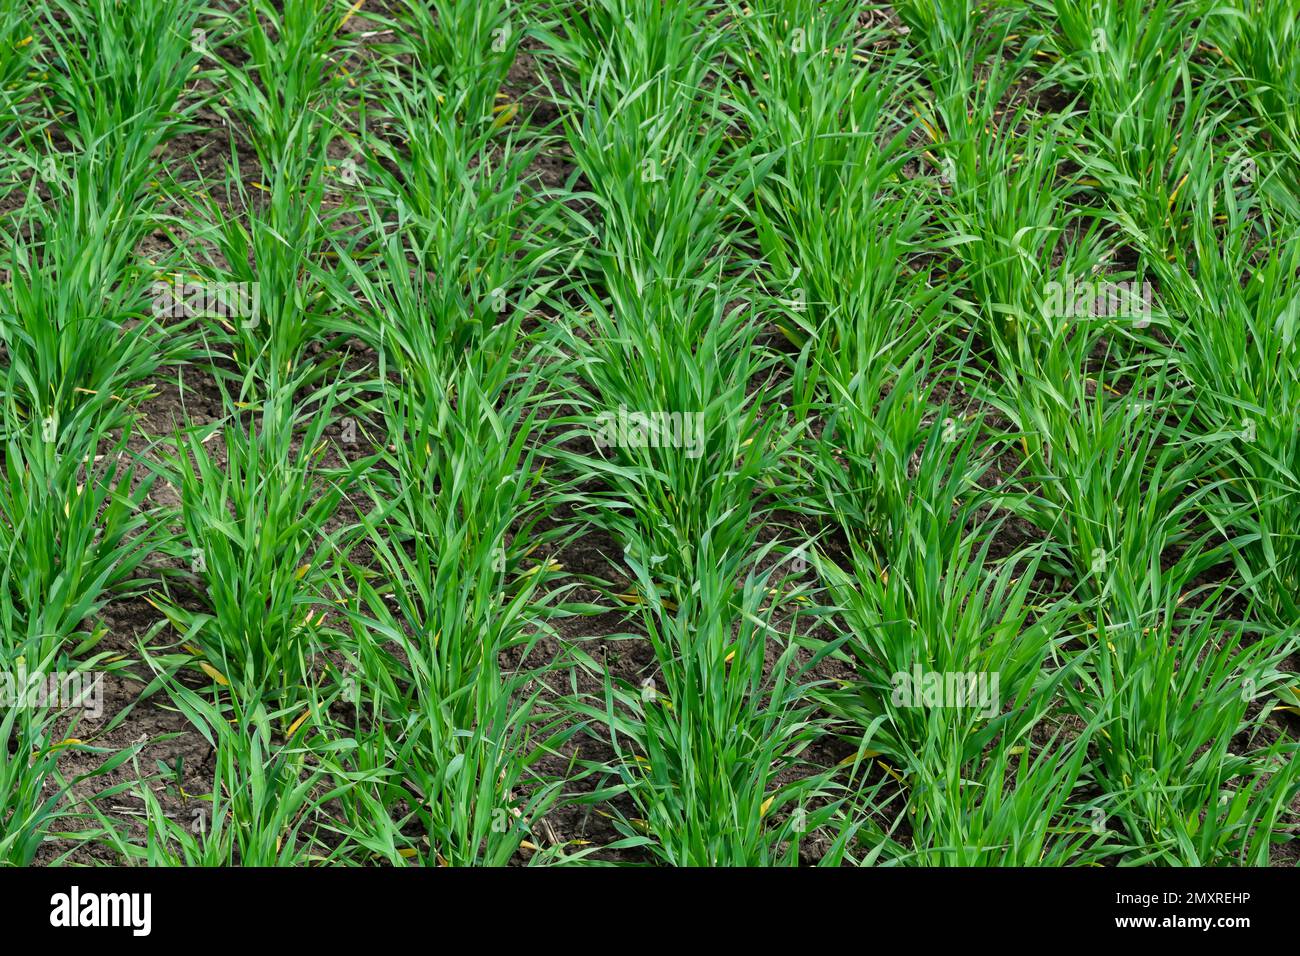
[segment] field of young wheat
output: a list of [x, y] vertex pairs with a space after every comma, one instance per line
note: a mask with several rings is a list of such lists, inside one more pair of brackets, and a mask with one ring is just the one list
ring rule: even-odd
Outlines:
[[910, 0], [889, 4], [828, 0], [8, 0], [0, 11], [0, 794], [0, 865], [1296, 866], [1300, 851], [1300, 0]]

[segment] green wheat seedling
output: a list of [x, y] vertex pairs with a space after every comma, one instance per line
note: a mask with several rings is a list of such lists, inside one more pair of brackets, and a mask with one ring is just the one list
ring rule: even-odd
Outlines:
[[571, 705], [591, 720], [605, 719], [620, 755], [608, 769], [645, 815], [642, 823], [618, 817], [624, 845], [643, 845], [662, 860], [685, 865], [728, 865], [797, 858], [789, 817], [798, 803], [773, 782], [796, 760], [808, 716], [788, 643], [773, 675], [763, 673], [765, 648], [780, 643], [767, 616], [765, 577], [749, 573], [757, 551], [753, 519], [763, 512], [763, 484], [791, 440], [791, 427], [780, 415], [763, 416], [750, 390], [771, 377], [775, 358], [758, 346], [759, 311], [766, 305], [736, 235], [752, 185], [773, 162], [729, 137], [721, 92], [710, 75], [725, 37], [712, 7], [638, 3], [594, 5], [583, 19], [570, 21], [557, 49], [567, 61], [565, 131], [577, 165], [591, 184], [592, 219], [573, 226], [597, 246], [574, 289], [583, 313], [569, 312], [559, 343], [574, 363], [574, 395], [581, 411], [571, 436], [596, 444], [595, 455], [561, 454], [581, 478], [599, 478], [606, 488], [575, 495], [572, 501], [619, 542], [634, 588], [620, 599], [638, 605], [672, 701], [653, 713], [637, 705], [637, 689], [607, 687], [604, 710], [578, 699]]
[[191, 41], [201, 8], [197, 0], [165, 4], [141, 4], [130, 8], [113, 0], [51, 0], [44, 21], [46, 71], [41, 94], [51, 115], [61, 118], [60, 125], [75, 152], [96, 160], [84, 170], [95, 179], [105, 198], [116, 192], [126, 203], [146, 189], [157, 174], [155, 156], [165, 144], [187, 130], [202, 99], [189, 96], [185, 89], [200, 64], [200, 49]]
[[[393, 27], [392, 39], [377, 45], [387, 59], [380, 69], [389, 83], [422, 97], [424, 93], [453, 109], [469, 133], [495, 122], [501, 126], [509, 117], [496, 121], [515, 107], [503, 101], [507, 75], [528, 29], [534, 3], [499, 0], [434, 0], [430, 2], [403, 0], [389, 19], [377, 14], [378, 20]], [[399, 122], [394, 125], [404, 139], [408, 130]]]
[[25, 204], [12, 231], [3, 231], [4, 265], [9, 280], [0, 287], [0, 340], [6, 348], [11, 367], [3, 383], [5, 401], [29, 418], [59, 422], [71, 419], [78, 409], [91, 403], [99, 409], [104, 427], [120, 427], [146, 392], [141, 382], [160, 368], [189, 354], [191, 340], [183, 321], [174, 324], [165, 338], [158, 333], [155, 276], [135, 255], [135, 245], [148, 230], [154, 199], [115, 190], [107, 197], [98, 195], [93, 156], [74, 158], [55, 186], [60, 211], [35, 199]]
[[44, 733], [42, 722], [22, 707], [6, 707], [0, 720], [0, 738], [6, 745], [0, 747], [0, 864], [7, 866], [30, 866], [49, 828], [58, 817], [59, 804], [65, 796], [66, 788], [57, 788], [51, 794], [47, 785], [56, 773], [58, 750]]
[[[593, 412], [585, 415], [575, 435], [598, 445], [594, 455], [559, 454], [584, 475], [603, 479], [609, 490], [585, 493], [574, 501], [597, 525], [609, 529], [622, 544], [626, 563], [651, 569], [658, 588], [675, 600], [691, 589], [698, 555], [707, 543], [715, 559], [730, 561], [752, 548], [751, 519], [763, 509], [764, 479], [773, 474], [776, 460], [793, 439], [788, 424], [776, 418], [761, 418], [758, 407], [745, 394], [744, 366], [749, 364], [756, 375], [771, 361], [757, 356], [753, 326], [737, 315], [724, 315], [721, 300], [700, 303], [690, 320], [712, 314], [712, 321], [699, 344], [682, 343], [680, 333], [686, 325], [672, 322], [679, 314], [667, 299], [656, 318], [676, 332], [677, 343], [665, 342], [654, 326], [633, 328], [634, 340], [646, 343], [636, 367], [630, 354], [583, 358], [599, 385], [600, 400], [586, 399]], [[618, 323], [600, 302], [590, 302], [603, 336], [617, 333]]]
[[[947, 442], [941, 425], [914, 431], [920, 457], [914, 481], [905, 478], [911, 454], [880, 456], [877, 466], [884, 475], [875, 506], [893, 533], [877, 539], [873, 549], [853, 538], [847, 566], [819, 559], [817, 566], [843, 633], [831, 647], [854, 664], [857, 679], [818, 694], [830, 711], [843, 718], [882, 761], [903, 787], [910, 846], [891, 837], [885, 845], [887, 857], [934, 865], [1062, 863], [1078, 851], [1078, 841], [1052, 838], [1051, 827], [1067, 818], [1066, 807], [1084, 765], [1085, 743], [1042, 749], [1031, 747], [1029, 733], [1050, 711], [1055, 688], [1065, 674], [1046, 667], [1058, 646], [1066, 608], [1057, 602], [1043, 605], [1033, 583], [1042, 553], [992, 563], [989, 553], [997, 528], [971, 523], [982, 495], [971, 487], [975, 431]], [[898, 826], [876, 818], [873, 829], [893, 831]], [[931, 699], [930, 684], [943, 691]], [[884, 811], [866, 807], [874, 818]]]
[[[824, 423], [819, 435], [802, 443], [795, 472], [806, 477], [807, 487], [791, 491], [790, 506], [833, 521], [863, 552], [883, 561], [884, 547], [906, 531], [910, 517], [908, 505], [919, 489], [958, 500], [976, 483], [986, 466], [975, 453], [980, 436], [978, 420], [966, 420], [931, 403], [937, 380], [949, 371], [926, 351], [895, 369], [882, 362], [869, 364], [844, 385], [831, 378], [830, 398], [815, 408]], [[924, 448], [928, 453], [919, 463], [930, 466], [924, 471], [909, 465]], [[945, 452], [956, 456], [950, 471], [938, 466], [948, 458]], [[950, 547], [957, 545], [955, 536], [945, 542]], [[926, 441], [931, 428], [937, 441]]]
[[339, 31], [351, 14], [343, 0], [291, 0], [277, 5], [265, 0], [251, 0], [223, 22], [231, 34], [225, 41], [228, 46], [241, 47], [248, 53], [248, 63], [238, 66], [228, 60], [219, 60], [225, 89], [215, 107], [245, 133], [266, 176], [280, 175], [294, 184], [313, 172], [313, 168], [332, 135], [335, 119], [332, 114], [348, 84], [345, 63], [349, 47]]
[[1230, 182], [1219, 182], [1196, 191], [1202, 208], [1223, 209], [1221, 227], [1206, 218], [1192, 230], [1192, 247], [1158, 273], [1170, 310], [1179, 319], [1172, 328], [1180, 374], [1192, 388], [1194, 429], [1217, 452], [1218, 501], [1209, 509], [1217, 525], [1232, 537], [1237, 567], [1260, 602], [1280, 623], [1296, 619], [1296, 591], [1300, 576], [1300, 526], [1296, 522], [1300, 477], [1300, 439], [1294, 425], [1300, 401], [1300, 358], [1295, 341], [1300, 321], [1300, 252], [1284, 237], [1294, 233], [1293, 220], [1267, 208], [1261, 209]]
[[1259, 633], [1225, 615], [1222, 588], [1193, 600], [1172, 599], [1156, 609], [1125, 607], [1110, 625], [1099, 618], [1089, 669], [1069, 697], [1083, 718], [1101, 722], [1093, 743], [1097, 749], [1096, 778], [1111, 798], [1106, 829], [1117, 830], [1114, 841], [1125, 862], [1195, 865], [1266, 864], [1279, 818], [1300, 790], [1300, 767], [1296, 765], [1293, 742], [1262, 743], [1254, 737], [1270, 707], [1253, 718], [1247, 715], [1252, 701], [1279, 691], [1285, 680], [1277, 665], [1297, 647], [1294, 631]]
[[[1092, 186], [1066, 163], [1076, 136], [1074, 107], [1046, 117], [1024, 103], [1011, 87], [1039, 51], [1036, 38], [1014, 45], [1006, 31], [1018, 25], [1021, 12], [1007, 11], [1000, 28], [966, 21], [972, 15], [949, 5], [909, 4], [902, 15], [912, 24], [918, 57], [931, 87], [918, 106], [930, 147], [924, 152], [943, 191], [939, 207], [945, 239], [938, 244], [951, 244], [962, 265], [958, 275], [981, 342], [992, 347], [998, 364], [1004, 368], [1024, 361], [1044, 346], [1044, 330], [1046, 289], [1066, 276], [1088, 276], [1113, 254], [1104, 236], [1102, 208], [1091, 195]], [[976, 64], [996, 54], [981, 76], [969, 65], [959, 75], [957, 64]]]
[[[995, 574], [985, 570], [990, 527], [969, 524], [983, 494], [973, 480], [987, 464], [975, 460], [975, 428], [953, 441], [945, 441], [942, 425], [916, 427], [904, 445], [894, 448], [894, 438], [881, 435], [881, 451], [872, 468], [879, 473], [870, 510], [879, 515], [880, 533], [867, 535], [865, 527], [853, 527], [847, 568], [822, 560], [831, 598], [841, 605], [854, 637], [843, 650], [861, 671], [860, 685], [850, 688], [842, 701], [829, 691], [826, 698], [843, 714], [857, 712], [864, 728], [890, 695], [892, 674], [910, 672], [914, 664], [944, 672], [1000, 672], [1004, 681], [1034, 673], [1053, 633], [1045, 621], [1035, 643], [1020, 635], [1031, 618], [1031, 582], [1038, 558], [1021, 574], [1013, 563], [1003, 563]], [[928, 714], [903, 711], [891, 715], [893, 726], [878, 729], [876, 748], [898, 760], [911, 739], [923, 737]]]
[[645, 94], [648, 113], [656, 110], [669, 111], [703, 87], [702, 78], [712, 71], [714, 61], [730, 40], [720, 18], [726, 11], [721, 3], [654, 2], [650, 0], [594, 0], [583, 5], [578, 15], [537, 27], [563, 74], [563, 88], [551, 91], [562, 106], [574, 106], [598, 98], [607, 106], [612, 106], [634, 91]]
[[[785, 151], [776, 169], [790, 169], [759, 190], [758, 226], [765, 245], [808, 273], [819, 294], [806, 305], [820, 338], [810, 345], [814, 374], [822, 378], [828, 399], [815, 406], [827, 424], [809, 453], [817, 493], [805, 496], [807, 511], [830, 511], [850, 535], [856, 579], [831, 566], [821, 576], [832, 597], [845, 597], [855, 635], [830, 644], [856, 661], [867, 687], [891, 688], [891, 677], [916, 665], [893, 657], [914, 655], [930, 671], [1007, 675], [1015, 710], [1003, 716], [998, 696], [989, 730], [936, 710], [894, 708], [887, 694], [863, 701], [861, 686], [825, 694], [833, 711], [861, 727], [860, 753], [883, 754], [905, 770], [906, 810], [890, 823], [879, 805], [861, 801], [843, 832], [876, 844], [865, 858], [955, 864], [1063, 862], [1077, 855], [1081, 839], [1059, 839], [1051, 826], [1075, 817], [1068, 805], [1088, 750], [1082, 741], [1030, 753], [1026, 739], [1052, 701], [1052, 684], [1035, 685], [1037, 672], [1053, 641], [1058, 612], [1030, 624], [1031, 564], [1017, 580], [1010, 565], [985, 585], [988, 541], [973, 555], [960, 519], [945, 523], [949, 503], [966, 497], [981, 468], [972, 455], [979, 426], [936, 411], [939, 422], [924, 443], [923, 420], [932, 414], [923, 380], [946, 369], [923, 350], [923, 342], [942, 333], [942, 301], [918, 273], [900, 277], [896, 262], [918, 247], [926, 215], [922, 190], [894, 184], [908, 153], [887, 135], [907, 128], [885, 111], [883, 89], [823, 48], [798, 61], [781, 46], [781, 27], [818, 20], [783, 3], [772, 14], [761, 55], [750, 66], [749, 81], [756, 89], [748, 119]], [[1047, 162], [1017, 157], [1032, 174], [1020, 183], [985, 172], [983, 156], [962, 168], [981, 175], [975, 188], [949, 152], [951, 175], [943, 183], [985, 217], [991, 190], [1006, 190], [1005, 219], [1035, 214], [1021, 196], [1047, 180], [1049, 204], [1059, 195]], [[1056, 246], [1056, 233], [1017, 222], [1004, 239], [985, 227], [997, 256], [969, 255], [984, 267], [1020, 269], [1028, 248]], [[970, 553], [941, 588], [928, 584], [937, 568], [912, 556]], [[887, 835], [905, 818], [913, 833], [910, 847]], [[837, 52], [850, 47], [846, 33], [825, 43]], [[918, 627], [935, 645], [917, 646]], [[1051, 206], [1033, 218], [1049, 226]], [[801, 129], [810, 114], [825, 125]], [[991, 626], [1003, 605], [1008, 617]], [[1007, 285], [1027, 282], [1019, 272]], [[1055, 155], [1049, 142], [1040, 159]], [[767, 215], [785, 228], [777, 233]]]
[[[480, 255], [495, 256], [483, 231], [484, 207], [467, 204], [457, 239], [449, 229], [421, 248], [414, 245], [414, 235], [424, 228], [400, 223], [375, 243], [368, 262], [364, 252], [339, 251], [340, 268], [322, 277], [330, 297], [351, 296], [358, 302], [365, 320], [348, 319], [332, 327], [342, 333], [347, 326], [355, 336], [384, 357], [386, 366], [413, 395], [433, 396], [446, 386], [447, 376], [463, 363], [482, 369], [498, 365], [520, 344], [519, 326], [551, 280], [540, 280], [528, 261], [535, 249], [522, 222], [512, 229], [513, 213], [504, 224], [488, 221], [487, 225], [501, 240], [502, 257], [491, 263]], [[449, 268], [464, 271], [465, 285], [441, 280]]]
[[[693, 591], [677, 607], [653, 600], [639, 616], [655, 652], [656, 666], [637, 684], [605, 678], [604, 702], [574, 702], [578, 714], [607, 723], [616, 759], [605, 770], [615, 777], [606, 794], [627, 793], [639, 814], [633, 818], [618, 812], [613, 819], [625, 847], [642, 847], [659, 862], [677, 866], [742, 866], [793, 865], [798, 862], [800, 842], [831, 820], [839, 803], [825, 774], [805, 764], [802, 751], [819, 735], [820, 727], [809, 696], [811, 665], [800, 661], [791, 633], [782, 634], [775, 619], [771, 573], [753, 574], [740, 581], [716, 569], [714, 561], [702, 553]], [[653, 581], [647, 569], [638, 569], [640, 587], [648, 591]]]
[[960, 277], [966, 287], [980, 340], [992, 348], [996, 365], [1005, 371], [1048, 347], [1044, 326], [1051, 327], [1053, 317], [1046, 315], [1049, 283], [1065, 281], [1065, 276], [1091, 276], [1105, 254], [1097, 210], [1088, 204], [1077, 175], [1065, 175], [1063, 142], [1069, 136], [1060, 119], [1040, 120], [1022, 108], [1002, 112], [992, 100], [982, 96], [977, 110], [988, 112], [987, 126], [968, 131], [945, 150], [954, 176], [950, 194], [941, 205], [942, 223], [962, 262]]
[[0, 142], [9, 143], [11, 135], [19, 124], [33, 121], [35, 111], [28, 101], [35, 89], [34, 52], [34, 12], [30, 3], [18, 3], [8, 7], [0, 16]]
[[[1252, 154], [1235, 165], [1239, 179], [1271, 189], [1280, 186], [1287, 191], [1293, 214], [1300, 209], [1300, 121], [1296, 120], [1300, 102], [1300, 7], [1292, 0], [1238, 0], [1233, 4], [1215, 8], [1218, 15], [1210, 20], [1207, 42], [1218, 43], [1211, 48], [1219, 55], [1216, 73], [1230, 85], [1238, 101], [1237, 116], [1249, 121], [1244, 132], [1252, 144]], [[1274, 152], [1282, 159], [1275, 177], [1267, 157]]]
[[[808, 510], [825, 509], [843, 528], [850, 546], [846, 562], [814, 560], [840, 634], [827, 648], [853, 665], [858, 678], [818, 693], [825, 706], [844, 721], [855, 745], [876, 757], [903, 789], [903, 813], [867, 803], [854, 809], [860, 838], [875, 844], [865, 858], [938, 864], [1061, 863], [1079, 852], [1081, 841], [1054, 834], [1075, 816], [1068, 805], [1087, 750], [1082, 740], [1057, 748], [1030, 748], [1027, 735], [1051, 712], [1054, 686], [1062, 677], [1044, 669], [1059, 642], [1065, 609], [1054, 602], [1043, 603], [1033, 582], [1044, 555], [1039, 551], [993, 563], [989, 552], [999, 524], [975, 520], [980, 508], [998, 501], [977, 484], [989, 463], [979, 419], [965, 420], [931, 404], [926, 365], [904, 368], [886, 391], [875, 387], [858, 395], [839, 393], [808, 468], [818, 482]], [[970, 700], [928, 700], [919, 687], [928, 678], [947, 686], [954, 677]], [[910, 844], [893, 835], [903, 823], [911, 832]]]
[[1218, 32], [1218, 43], [1225, 65], [1232, 71], [1255, 118], [1269, 130], [1277, 145], [1295, 146], [1300, 139], [1295, 112], [1300, 103], [1300, 18], [1300, 6], [1293, 0], [1238, 0], [1221, 10], [1221, 17], [1213, 23]]
[[1032, 729], [1051, 720], [1044, 709], [1056, 685], [1046, 680], [1030, 702], [1040, 709], [1015, 713], [1014, 718], [996, 727], [997, 742], [987, 746], [985, 759], [975, 761], [970, 770], [954, 770], [963, 753], [969, 753], [970, 741], [946, 748], [941, 744], [931, 753], [931, 768], [906, 782], [916, 794], [910, 804], [923, 824], [913, 824], [912, 847], [897, 858], [915, 865], [976, 866], [1077, 866], [1092, 862], [1098, 854], [1094, 846], [1099, 842], [1088, 809], [1077, 805], [1079, 781], [1085, 771], [1090, 731], [1073, 738], [1058, 730], [1044, 746], [1033, 743]]
[[895, 5], [895, 11], [908, 29], [907, 40], [929, 88], [922, 94], [932, 101], [944, 129], [957, 138], [983, 118], [979, 112], [969, 110], [969, 103], [979, 95], [1000, 103], [1036, 50], [1033, 39], [1021, 40], [1017, 33], [1028, 10], [1016, 4], [977, 5], [960, 0], [907, 0]]
[[896, 57], [882, 59], [867, 70], [854, 50], [874, 37], [856, 35], [850, 9], [816, 4], [773, 2], [739, 20], [749, 32], [740, 59], [743, 80], [732, 92], [758, 145], [777, 160], [756, 190], [752, 216], [774, 296], [785, 308], [777, 328], [800, 349], [794, 388], [802, 402], [813, 401], [824, 375], [843, 388], [864, 371], [900, 363], [941, 332], [941, 291], [927, 283], [923, 270], [898, 265], [925, 251], [925, 195], [904, 177], [903, 168], [913, 155], [906, 145], [910, 123], [890, 100], [896, 88], [908, 81], [908, 70]]
[[[373, 811], [357, 798], [355, 826], [366, 828], [368, 842], [397, 864], [411, 826], [424, 836], [414, 853], [429, 865], [505, 865], [527, 838], [536, 849], [541, 819], [555, 798], [558, 781], [542, 782], [531, 765], [577, 727], [560, 734], [558, 715], [548, 715], [537, 705], [545, 666], [533, 663], [535, 643], [548, 633], [548, 585], [555, 569], [544, 555], [555, 533], [538, 526], [550, 506], [542, 499], [541, 460], [534, 445], [539, 429], [540, 374], [512, 372], [513, 362], [507, 356], [480, 370], [472, 360], [451, 373], [443, 391], [431, 395], [408, 385], [385, 393], [382, 415], [390, 430], [380, 470], [368, 488], [373, 503], [362, 522], [371, 559], [369, 569], [354, 568], [344, 590], [357, 594], [352, 612], [354, 672], [343, 676], [368, 723], [356, 730], [362, 757], [391, 768], [372, 792]], [[520, 663], [506, 668], [503, 654]]]
[[[131, 745], [115, 752], [89, 746], [73, 738], [53, 739], [57, 713], [46, 709], [16, 706], [0, 710], [0, 822], [0, 867], [32, 866], [45, 840], [54, 839], [71, 844], [52, 861], [56, 866], [88, 840], [112, 841], [111, 825], [66, 834], [56, 828], [63, 824], [103, 816], [95, 810], [94, 800], [108, 800], [123, 790], [120, 784], [110, 784], [82, 798], [72, 795], [74, 786], [87, 794], [86, 785], [102, 778], [111, 779], [115, 771], [135, 755], [137, 748]], [[104, 759], [89, 770], [69, 779], [59, 771], [58, 759], [67, 752], [102, 755]], [[68, 729], [75, 732], [75, 721]]]
[[1091, 99], [1104, 108], [1118, 113], [1135, 91], [1151, 87], [1170, 63], [1181, 58], [1188, 46], [1189, 32], [1200, 12], [1197, 4], [1176, 0], [1161, 0], [1150, 9], [1151, 16], [1113, 0], [1054, 0], [1036, 5], [1035, 13], [1043, 30], [1043, 39], [1059, 57], [1060, 80], [1071, 87], [1086, 88]]
[[1107, 603], [1114, 599], [1128, 606], [1158, 607], [1182, 586], [1228, 557], [1204, 527], [1202, 515], [1218, 482], [1214, 470], [1216, 450], [1193, 425], [1191, 395], [1166, 381], [1168, 371], [1149, 359], [1152, 370], [1131, 381], [1126, 395], [1111, 385], [1109, 371], [1095, 379], [1086, 370], [1091, 335], [1082, 332], [1070, 338], [1057, 338], [1040, 370], [1023, 369], [1010, 400], [1003, 394], [989, 394], [989, 401], [1010, 419], [1022, 451], [1024, 494], [1007, 499], [1007, 506], [1035, 524], [1052, 544], [1049, 566], [1066, 581], [1077, 582], [1079, 596]]
[[157, 514], [146, 502], [154, 479], [138, 467], [126, 434], [102, 441], [96, 416], [86, 412], [70, 421], [26, 421], [9, 406], [4, 420], [11, 424], [3, 438], [3, 467], [0, 501], [0, 659], [10, 665], [19, 654], [31, 662], [78, 657], [101, 641], [107, 628], [96, 616], [111, 598], [144, 589], [149, 579], [136, 576], [152, 549], [166, 539]]
[[346, 45], [338, 32], [350, 15], [345, 5], [327, 0], [293, 0], [279, 8], [263, 1], [247, 4], [245, 24], [229, 23], [234, 32], [227, 45], [244, 44], [250, 60], [244, 67], [221, 61], [226, 86], [221, 111], [253, 148], [262, 170], [261, 180], [247, 183], [240, 174], [236, 142], [231, 142], [231, 160], [224, 183], [224, 203], [205, 193], [198, 201], [218, 258], [200, 271], [218, 273], [221, 281], [238, 283], [251, 307], [211, 328], [216, 341], [231, 340], [240, 370], [254, 369], [271, 394], [286, 381], [302, 377], [301, 351], [319, 332], [329, 305], [320, 286], [321, 259], [332, 241], [347, 242], [339, 220], [352, 206], [354, 160], [335, 161], [329, 154], [341, 123], [335, 115], [346, 87]]
[[[353, 250], [336, 247], [339, 269], [323, 269], [321, 279], [333, 302], [345, 303], [339, 315], [325, 318], [328, 330], [355, 335], [384, 355], [393, 371], [422, 394], [432, 394], [451, 365], [464, 359], [477, 361], [483, 349], [513, 348], [520, 323], [538, 306], [556, 280], [551, 263], [565, 248], [553, 239], [554, 204], [539, 194], [528, 170], [538, 151], [482, 123], [476, 132], [458, 117], [454, 104], [438, 104], [432, 93], [395, 87], [384, 96], [389, 112], [400, 119], [407, 139], [401, 149], [383, 144], [376, 149], [379, 157], [365, 166], [364, 201], [371, 227]], [[359, 304], [364, 317], [354, 316]]]
[[611, 488], [591, 514], [619, 538], [632, 560], [656, 569], [655, 576], [676, 596], [688, 589], [697, 563], [692, 550], [708, 535], [719, 553], [742, 552], [763, 479], [789, 438], [789, 424], [777, 416], [763, 417], [751, 391], [771, 375], [775, 358], [757, 345], [758, 312], [765, 304], [754, 285], [751, 264], [737, 257], [727, 218], [746, 195], [750, 169], [743, 156], [731, 152], [717, 123], [719, 104], [716, 93], [677, 103], [669, 116], [652, 112], [674, 78], [666, 73], [613, 107], [595, 101], [578, 119], [566, 117], [567, 133], [579, 167], [606, 191], [594, 196], [600, 222], [586, 226], [599, 249], [592, 258], [590, 280], [573, 288], [585, 308], [559, 330], [564, 351], [576, 359], [582, 430], [598, 452], [573, 466], [602, 475]]
[[337, 222], [343, 210], [328, 207], [325, 196], [331, 187], [330, 165], [323, 150], [308, 164], [299, 164], [298, 178], [291, 178], [282, 170], [275, 170], [260, 191], [250, 191], [243, 182], [228, 176], [224, 189], [228, 205], [208, 196], [200, 216], [217, 258], [199, 265], [201, 288], [236, 290], [202, 316], [210, 350], [218, 351], [229, 342], [239, 375], [251, 372], [269, 395], [291, 381], [306, 378], [320, 379], [329, 366], [303, 363], [303, 351], [309, 342], [323, 334], [331, 303], [326, 297], [324, 278], [331, 271], [321, 264], [330, 244], [344, 247], [351, 242]]
[[1189, 57], [1205, 30], [1198, 3], [1161, 2], [1148, 9], [1108, 0], [1101, 3], [1059, 0], [1045, 32], [1060, 59], [1049, 75], [1085, 97], [1087, 109], [1078, 161], [1087, 174], [1102, 185], [1103, 198], [1130, 237], [1153, 256], [1165, 257], [1185, 241], [1182, 234], [1193, 213], [1178, 201], [1187, 179], [1197, 181], [1205, 175], [1208, 141], [1213, 137], [1223, 111], [1221, 91], [1211, 82], [1194, 83]]
[[189, 571], [199, 585], [203, 610], [194, 612], [174, 598], [162, 606], [182, 641], [208, 675], [245, 701], [267, 700], [283, 707], [308, 696], [314, 656], [328, 628], [329, 603], [322, 589], [332, 573], [330, 565], [346, 527], [327, 529], [349, 485], [368, 463], [366, 459], [332, 472], [322, 466], [326, 431], [334, 404], [333, 389], [312, 396], [308, 413], [295, 408], [287, 390], [250, 410], [232, 408], [221, 426], [178, 435], [175, 455], [168, 463], [168, 478], [178, 489]]
[[259, 867], [346, 862], [359, 856], [356, 845], [328, 834], [331, 802], [351, 789], [351, 781], [336, 782], [332, 779], [351, 746], [347, 740], [298, 729], [305, 721], [289, 725], [296, 732], [280, 737], [273, 728], [283, 724], [292, 711], [268, 711], [261, 703], [245, 705], [237, 695], [228, 707], [219, 705], [163, 674], [171, 700], [214, 750], [213, 786], [211, 792], [186, 799], [181, 813], [169, 816], [146, 780], [141, 782], [137, 792], [144, 805], [145, 834], [143, 842], [120, 835], [110, 842], [126, 859], [150, 866]]

